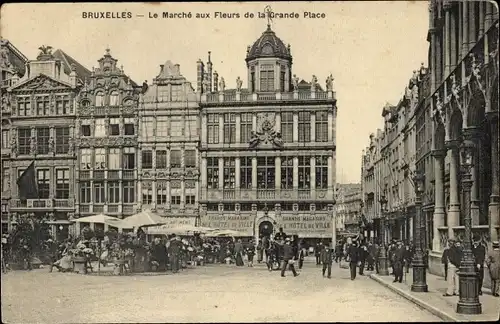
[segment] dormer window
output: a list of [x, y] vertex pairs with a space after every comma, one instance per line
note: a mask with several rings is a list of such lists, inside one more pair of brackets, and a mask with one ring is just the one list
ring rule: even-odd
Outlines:
[[285, 84], [286, 68], [283, 66], [281, 66], [280, 69], [280, 90], [281, 92], [285, 92]]
[[262, 65], [260, 71], [260, 91], [265, 92], [270, 92], [274, 91], [275, 87], [274, 86], [274, 67], [275, 66], [266, 64], [267, 65]]
[[104, 106], [104, 94], [101, 92], [100, 92], [96, 94], [95, 101], [95, 105], [96, 107], [100, 107]]

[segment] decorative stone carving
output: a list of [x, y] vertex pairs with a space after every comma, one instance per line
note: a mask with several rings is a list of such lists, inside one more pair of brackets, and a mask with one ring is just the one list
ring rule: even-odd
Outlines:
[[181, 182], [179, 181], [172, 181], [171, 184], [171, 188], [176, 189], [181, 188]]
[[209, 85], [209, 81], [205, 79], [202, 84], [203, 86], [203, 93], [208, 93], [210, 92]]
[[294, 91], [298, 91], [299, 78], [294, 74], [292, 80], [293, 87]]
[[236, 80], [237, 91], [240, 92], [242, 87], [242, 83], [243, 83], [240, 77], [238, 76]]
[[195, 188], [195, 181], [189, 180], [191, 181], [186, 181], [185, 183], [185, 187], [188, 188]]
[[316, 89], [317, 85], [317, 78], [314, 74], [312, 77], [311, 86], [311, 90], [313, 93]]
[[73, 155], [71, 154], [75, 154], [74, 153], [75, 140], [72, 138], [70, 138], [69, 141], [68, 154]]
[[30, 142], [30, 154], [34, 154], [33, 155], [37, 153], [37, 146], [36, 137], [34, 136], [32, 136]]
[[219, 89], [220, 87], [219, 91], [222, 92], [225, 90], [225, 82], [223, 77], [221, 77], [220, 80], [219, 85]]
[[270, 113], [259, 113], [257, 116], [257, 123], [258, 131], [251, 131], [251, 137], [249, 143], [250, 148], [254, 148], [260, 144], [270, 144], [280, 149], [283, 145], [283, 141], [280, 133], [274, 130], [275, 124], [275, 115]]
[[15, 134], [12, 130], [11, 134], [11, 138], [10, 143], [11, 152], [15, 157], [17, 154], [17, 134]]
[[461, 89], [461, 88], [456, 81], [456, 78], [454, 74], [452, 74], [451, 77], [452, 82], [451, 87], [451, 92], [456, 99], [458, 103], [460, 101], [460, 97], [459, 93]]
[[331, 73], [327, 78], [326, 81], [326, 90], [329, 91], [333, 91], [333, 83], [334, 79]]
[[53, 137], [50, 137], [48, 142], [49, 152], [51, 152], [55, 153], [55, 141]]
[[12, 65], [10, 62], [9, 55], [9, 51], [7, 47], [5, 46], [3, 46], [4, 45], [4, 41], [2, 40], [2, 48], [1, 46], [0, 53], [0, 65], [2, 68], [6, 68], [8, 69], [12, 67]]

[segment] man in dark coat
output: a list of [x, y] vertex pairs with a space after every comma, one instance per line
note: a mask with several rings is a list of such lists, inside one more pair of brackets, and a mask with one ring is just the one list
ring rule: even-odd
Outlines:
[[444, 248], [441, 260], [442, 265], [443, 263], [444, 269], [444, 280], [447, 281], [448, 271], [448, 262], [449, 264], [448, 256], [450, 245], [450, 243], [449, 242], [445, 248]]
[[335, 248], [335, 262], [337, 263], [341, 260], [343, 252], [343, 248], [342, 241], [338, 241]]
[[321, 251], [321, 255], [320, 256], [323, 267], [322, 268], [322, 273], [323, 277], [325, 277], [325, 273], [328, 268], [328, 276], [329, 280], [331, 277], [331, 272], [333, 260], [333, 252], [329, 247], [328, 245], [325, 245], [324, 249]]
[[484, 277], [484, 266], [486, 255], [486, 251], [485, 247], [481, 244], [480, 240], [481, 239], [476, 237], [474, 240], [472, 250], [475, 259], [476, 269], [477, 274], [478, 272], [477, 282], [476, 280], [478, 287], [479, 295], [482, 295], [482, 289]]
[[292, 245], [291, 247], [291, 242], [290, 238], [286, 238], [285, 243], [283, 246], [283, 259], [281, 262], [281, 277], [285, 277], [285, 272], [288, 267], [292, 272], [294, 276], [295, 277], [299, 275], [296, 271], [294, 266], [293, 261], [295, 257], [294, 251]]
[[393, 282], [397, 282], [401, 283], [403, 278], [403, 272], [405, 253], [405, 249], [402, 241], [398, 241], [397, 246], [392, 255], [392, 259], [394, 271], [395, 278]]
[[449, 241], [450, 245], [450, 248], [448, 252], [448, 258], [449, 262], [448, 267], [448, 278], [447, 292], [442, 296], [453, 296], [458, 294], [459, 290], [459, 280], [458, 273], [463, 255], [463, 252], [460, 241], [454, 241], [450, 239]]
[[347, 252], [348, 256], [350, 260], [350, 270], [351, 280], [354, 280], [356, 277], [356, 268], [357, 264], [359, 261], [359, 255], [360, 253], [358, 245], [356, 241], [357, 240], [353, 240], [351, 244], [349, 246]]
[[180, 238], [176, 237], [174, 233], [170, 243], [168, 251], [168, 254], [171, 267], [173, 273], [177, 273], [178, 272], [180, 267], [179, 262], [180, 257], [181, 249], [182, 248]]
[[395, 275], [394, 270], [393, 255], [396, 249], [396, 245], [395, 240], [392, 240], [389, 246], [389, 248], [387, 252], [388, 260], [390, 264], [392, 271], [390, 275]]
[[320, 257], [322, 249], [323, 251], [323, 246], [322, 242], [318, 242], [315, 247], [315, 253], [316, 261], [316, 265], [320, 265], [321, 263], [321, 259]]
[[405, 243], [407, 244], [404, 246], [405, 253], [404, 254], [404, 262], [406, 273], [409, 273], [410, 266], [412, 262], [413, 254], [410, 247], [409, 243]]
[[361, 242], [359, 250], [360, 265], [359, 268], [359, 275], [364, 275], [364, 270], [368, 253], [368, 249], [366, 245], [366, 243]]

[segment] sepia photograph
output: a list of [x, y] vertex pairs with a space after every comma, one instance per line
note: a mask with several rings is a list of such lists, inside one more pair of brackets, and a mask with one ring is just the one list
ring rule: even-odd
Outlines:
[[10, 3], [0, 6], [1, 181], [1, 323], [176, 323], [345, 322], [485, 322], [500, 320], [500, 166], [498, 82], [499, 70], [499, 8], [495, 1], [481, 0], [347, 1]]

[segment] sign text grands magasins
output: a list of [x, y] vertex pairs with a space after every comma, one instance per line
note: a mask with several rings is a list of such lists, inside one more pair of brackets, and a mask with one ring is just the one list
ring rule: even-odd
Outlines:
[[254, 220], [252, 215], [221, 215], [217, 214], [215, 215], [207, 215], [201, 218], [202, 226], [221, 229], [227, 229], [239, 231], [245, 233], [252, 237], [253, 233]]
[[306, 235], [312, 237], [315, 235], [327, 235], [332, 233], [332, 220], [331, 216], [327, 215], [284, 215], [280, 224], [283, 228], [285, 233], [290, 234]]

